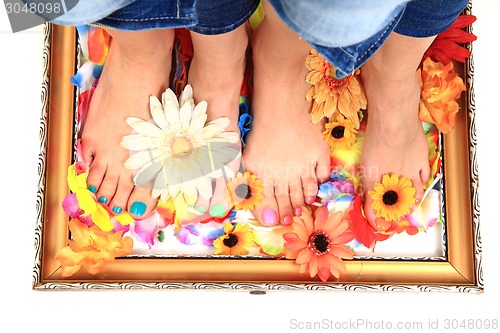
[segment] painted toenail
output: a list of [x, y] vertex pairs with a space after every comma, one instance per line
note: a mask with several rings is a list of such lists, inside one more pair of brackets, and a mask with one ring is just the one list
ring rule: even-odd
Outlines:
[[215, 217], [222, 217], [226, 215], [226, 209], [223, 205], [219, 204], [216, 204], [212, 206], [210, 210], [210, 215], [214, 216]]
[[131, 205], [130, 212], [131, 214], [141, 216], [145, 213], [147, 207], [145, 203], [137, 201]]
[[293, 218], [291, 216], [287, 216], [283, 219], [283, 223], [281, 224], [285, 225], [289, 225], [293, 223]]
[[92, 191], [90, 192], [94, 193], [98, 190], [97, 189], [95, 186], [91, 185], [88, 186], [89, 191]]
[[112, 213], [113, 212], [116, 214], [120, 214], [124, 211], [123, 210], [122, 208], [118, 206], [114, 206], [112, 209]]
[[263, 224], [269, 225], [273, 225], [276, 224], [277, 220], [278, 220], [277, 213], [274, 209], [270, 208], [265, 208], [261, 215]]
[[105, 204], [109, 201], [108, 200], [106, 197], [102, 196], [101, 195], [98, 199], [99, 202], [103, 204]]
[[387, 230], [391, 226], [391, 222], [386, 220], [383, 218], [376, 218], [375, 221], [375, 226], [376, 226], [378, 230]]
[[206, 208], [200, 205], [200, 206], [197, 207], [197, 211], [203, 213], [205, 213], [207, 211]]
[[301, 216], [302, 214], [302, 209], [300, 208], [296, 208], [294, 211], [294, 215], [297, 216]]
[[309, 196], [306, 200], [307, 205], [308, 204], [312, 204], [316, 199], [315, 197], [311, 196], [310, 198]]

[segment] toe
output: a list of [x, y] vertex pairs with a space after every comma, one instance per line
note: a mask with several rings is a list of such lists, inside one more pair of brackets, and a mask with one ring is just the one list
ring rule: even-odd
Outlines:
[[301, 207], [305, 206], [304, 191], [303, 193], [302, 183], [300, 179], [296, 179], [298, 180], [289, 184], [289, 191], [290, 199], [292, 206], [294, 210], [294, 215], [300, 215], [300, 213], [296, 214], [301, 208]]
[[418, 203], [422, 200], [424, 192], [423, 186], [422, 182], [420, 178], [413, 178], [411, 179], [413, 187], [415, 188], [416, 192], [414, 197], [417, 203]]
[[119, 178], [119, 173], [112, 167], [108, 166], [106, 172], [102, 181], [97, 190], [96, 195], [100, 203], [105, 204], [109, 204], [115, 195]]
[[115, 195], [110, 202], [109, 206], [112, 212], [116, 214], [120, 214], [127, 208], [127, 204], [130, 196], [134, 188], [133, 180], [131, 174], [123, 173], [118, 180], [118, 183]]
[[128, 203], [128, 210], [131, 215], [136, 219], [142, 219], [148, 216], [153, 210], [157, 204], [157, 199], [152, 198], [150, 188], [142, 187], [135, 186], [129, 198]]
[[287, 223], [293, 215], [293, 210], [290, 198], [290, 191], [288, 182], [283, 181], [275, 185], [275, 195], [278, 206], [278, 217], [281, 223], [287, 224]]
[[210, 203], [210, 199], [204, 197], [200, 195], [198, 195], [198, 197], [194, 207], [198, 212], [202, 213], [206, 213], [209, 211]]
[[210, 201], [210, 208], [209, 212], [211, 216], [216, 217], [222, 217], [226, 216], [229, 211], [232, 207], [232, 206], [227, 195], [227, 186], [224, 177], [220, 177], [216, 179], [215, 184], [214, 193]]
[[330, 159], [329, 154], [322, 155], [316, 167], [316, 175], [319, 182], [322, 183], [326, 182], [330, 177], [331, 176]]
[[103, 163], [100, 163], [99, 160], [95, 160], [91, 163], [89, 167], [89, 171], [87, 179], [87, 184], [90, 191], [96, 193], [100, 188], [107, 170], [107, 164]]
[[279, 222], [278, 217], [278, 204], [274, 195], [274, 184], [271, 179], [267, 179], [263, 181], [264, 192], [263, 190], [264, 197], [259, 205], [256, 206], [254, 212], [255, 217], [262, 225], [267, 226], [271, 226], [275, 225]]
[[377, 230], [380, 228], [376, 225], [376, 212], [373, 210], [372, 205], [373, 201], [370, 196], [366, 193], [364, 200], [364, 204], [363, 208], [365, 216], [367, 220], [372, 226], [374, 228]]
[[90, 144], [86, 144], [86, 141], [82, 139], [81, 142], [81, 148], [82, 156], [87, 165], [91, 165], [93, 161], [94, 156], [94, 152]]
[[302, 187], [304, 195], [304, 201], [308, 204], [312, 204], [316, 199], [319, 187], [318, 186], [318, 180], [315, 176], [311, 175], [307, 176], [305, 176], [301, 178], [302, 182]]

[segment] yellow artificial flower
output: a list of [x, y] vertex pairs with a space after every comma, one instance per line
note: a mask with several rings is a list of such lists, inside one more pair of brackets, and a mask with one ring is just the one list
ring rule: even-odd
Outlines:
[[215, 253], [217, 255], [244, 255], [249, 253], [248, 249], [255, 246], [253, 232], [248, 224], [238, 224], [234, 227], [231, 223], [228, 222], [224, 224], [224, 232], [225, 234], [221, 236], [214, 240], [213, 244], [216, 250]]
[[336, 120], [330, 120], [325, 126], [324, 137], [330, 148], [332, 153], [337, 149], [349, 149], [356, 141], [356, 137], [357, 131], [353, 122], [345, 118], [340, 114], [336, 116]]
[[256, 178], [256, 175], [246, 172], [243, 175], [240, 171], [228, 184], [229, 189], [230, 202], [233, 202], [236, 210], [245, 210], [254, 209], [256, 205], [260, 203], [263, 198], [263, 190], [262, 181]]
[[361, 109], [365, 109], [367, 104], [367, 100], [359, 79], [360, 70], [356, 70], [353, 74], [339, 80], [335, 78], [336, 69], [313, 48], [306, 60], [306, 67], [310, 71], [307, 75], [306, 80], [311, 86], [306, 96], [307, 100], [313, 102], [311, 114], [313, 123], [317, 123], [324, 117], [330, 118], [335, 116], [339, 113], [351, 121], [358, 130], [360, 121], [358, 113]]
[[[70, 191], [75, 194], [78, 202], [78, 206], [84, 211], [84, 216], [90, 216], [93, 222], [102, 230], [106, 232], [112, 230], [114, 226], [108, 211], [103, 205], [96, 200], [92, 192], [87, 188], [87, 181], [88, 169], [84, 172], [80, 173], [77, 172], [75, 163], [69, 167], [68, 170], [67, 180]], [[120, 214], [113, 216], [121, 225], [127, 225], [133, 222], [134, 220], [127, 211]]]
[[374, 183], [374, 190], [370, 190], [369, 194], [373, 200], [372, 207], [375, 211], [377, 217], [381, 217], [388, 221], [394, 221], [410, 213], [412, 208], [415, 204], [415, 198], [414, 198], [416, 191], [412, 184], [411, 180], [403, 176], [398, 178], [397, 174], [383, 174], [382, 183]]

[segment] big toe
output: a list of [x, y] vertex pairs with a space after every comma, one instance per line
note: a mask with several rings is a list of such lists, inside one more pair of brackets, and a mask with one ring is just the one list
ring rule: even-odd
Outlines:
[[136, 219], [142, 219], [146, 217], [156, 208], [158, 199], [154, 199], [151, 195], [151, 189], [143, 187], [135, 186], [130, 196], [128, 203], [128, 210], [131, 215]]
[[274, 182], [271, 180], [263, 180], [263, 187], [264, 189], [263, 194], [264, 196], [260, 204], [255, 207], [254, 214], [259, 223], [265, 226], [273, 226], [279, 223], [279, 218], [278, 214], [279, 210], [278, 205], [274, 193]]
[[367, 220], [375, 230], [382, 231], [387, 230], [391, 226], [391, 222], [384, 219], [376, 216], [376, 212], [375, 211], [372, 207], [373, 199], [368, 195], [365, 196], [364, 207], [364, 213]]

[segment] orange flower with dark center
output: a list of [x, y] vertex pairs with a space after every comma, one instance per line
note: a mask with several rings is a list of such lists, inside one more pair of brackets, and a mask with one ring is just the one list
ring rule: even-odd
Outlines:
[[456, 100], [460, 97], [461, 93], [467, 89], [461, 77], [453, 71], [453, 62], [445, 66], [441, 63], [432, 61], [429, 57], [424, 62], [422, 68], [417, 71], [420, 82], [421, 95], [419, 115], [420, 120], [426, 122], [435, 124], [442, 133], [447, 134], [454, 128], [456, 114], [459, 109], [459, 105]]
[[306, 95], [307, 101], [313, 101], [311, 114], [313, 123], [317, 123], [324, 117], [330, 118], [340, 113], [346, 118], [354, 122], [355, 128], [359, 128], [360, 119], [358, 113], [360, 110], [366, 108], [367, 102], [365, 94], [358, 79], [360, 71], [356, 70], [353, 74], [341, 79], [336, 79], [335, 76], [336, 69], [325, 59], [314, 50], [311, 50], [311, 54], [306, 59], [306, 66], [309, 72], [306, 77], [306, 81], [312, 85]]
[[306, 208], [302, 208], [302, 215], [299, 217], [294, 217], [294, 221], [292, 225], [294, 232], [288, 232], [283, 235], [285, 242], [284, 246], [289, 251], [286, 255], [286, 259], [295, 259], [296, 263], [300, 265], [300, 272], [309, 271], [310, 277], [318, 276], [324, 283], [332, 275], [338, 278], [344, 272], [346, 268], [342, 259], [352, 259], [353, 253], [345, 244], [349, 242], [354, 238], [354, 234], [348, 230], [351, 222], [343, 219], [342, 211], [329, 214], [325, 205], [316, 210], [316, 215], [315, 220]]

